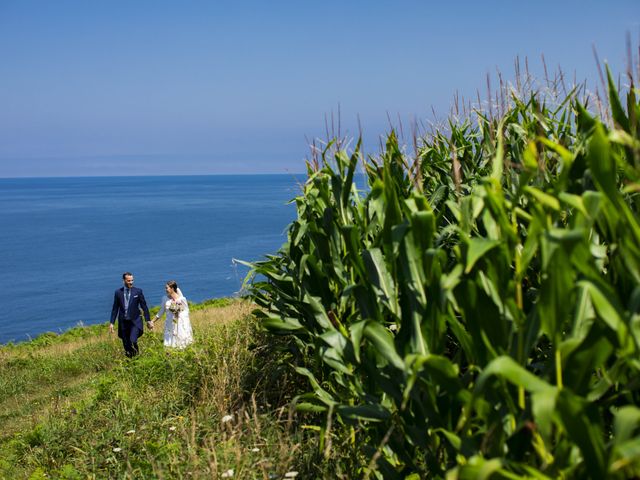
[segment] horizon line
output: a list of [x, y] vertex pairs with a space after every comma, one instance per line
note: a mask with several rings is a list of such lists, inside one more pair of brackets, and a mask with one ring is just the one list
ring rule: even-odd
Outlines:
[[187, 174], [156, 174], [152, 175], [144, 174], [122, 175], [57, 175], [53, 176], [49, 175], [37, 176], [4, 176], [0, 175], [0, 180], [41, 179], [67, 179], [98, 178], [139, 178], [162, 177], [194, 177], [217, 176], [273, 176], [278, 175], [282, 176], [287, 175], [302, 175], [306, 176], [307, 172], [284, 172], [280, 173], [276, 172], [256, 172], [252, 173], [248, 172], [240, 173], [219, 173]]

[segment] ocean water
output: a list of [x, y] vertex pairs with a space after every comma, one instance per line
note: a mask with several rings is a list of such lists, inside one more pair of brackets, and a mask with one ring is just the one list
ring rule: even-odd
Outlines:
[[295, 217], [295, 207], [287, 202], [299, 194], [303, 175], [226, 175], [218, 176], [61, 178], [0, 179], [0, 270], [3, 280], [2, 306], [0, 310], [0, 343], [25, 340], [46, 331], [60, 332], [79, 324], [91, 324], [109, 321], [114, 289], [122, 285], [121, 272], [132, 271], [136, 286], [142, 289], [150, 306], [159, 304], [166, 280], [175, 279], [189, 301], [235, 295], [239, 290], [248, 269], [235, 263], [233, 259], [254, 261], [276, 251], [286, 239], [286, 228]]

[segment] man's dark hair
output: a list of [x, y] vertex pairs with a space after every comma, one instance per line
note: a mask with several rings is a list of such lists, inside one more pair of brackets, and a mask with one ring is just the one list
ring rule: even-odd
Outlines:
[[129, 272], [124, 272], [122, 275], [122, 279], [124, 280], [126, 276], [133, 276], [133, 274]]

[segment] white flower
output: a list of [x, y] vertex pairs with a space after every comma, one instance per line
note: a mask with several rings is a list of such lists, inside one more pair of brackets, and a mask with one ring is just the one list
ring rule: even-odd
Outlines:
[[226, 415], [222, 417], [221, 422], [223, 423], [227, 423], [232, 421], [233, 420], [233, 416], [231, 415]]
[[127, 435], [131, 435], [135, 433], [135, 430], [132, 429], [132, 430], [127, 431], [126, 434]]
[[252, 448], [251, 451], [252, 452], [256, 453], [260, 451], [260, 449], [256, 447], [254, 448]]
[[175, 431], [176, 429], [176, 427], [174, 426], [172, 426], [170, 427], [169, 428], [170, 431]]
[[234, 470], [232, 469], [230, 469], [222, 473], [221, 477], [224, 478], [230, 478], [234, 476]]
[[285, 474], [285, 478], [295, 478], [298, 474], [300, 472], [295, 471], [291, 471], [286, 473]]
[[113, 452], [117, 453], [121, 451], [123, 449], [119, 447], [115, 447], [114, 449], [113, 447]]

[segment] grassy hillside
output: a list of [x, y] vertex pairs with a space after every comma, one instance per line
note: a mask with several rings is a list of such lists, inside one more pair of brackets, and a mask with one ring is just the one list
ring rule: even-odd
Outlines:
[[243, 301], [220, 300], [193, 307], [191, 316], [196, 338], [195, 345], [184, 351], [168, 351], [162, 347], [162, 323], [152, 333], [146, 332], [141, 341], [141, 355], [132, 361], [123, 357], [120, 339], [108, 334], [106, 325], [74, 329], [62, 335], [46, 334], [29, 343], [0, 347], [0, 478], [229, 478], [232, 469], [234, 478], [283, 478], [288, 471], [315, 471], [312, 457], [300, 453], [318, 450], [305, 444], [304, 431], [297, 428], [289, 410], [291, 382], [279, 367], [255, 326], [250, 304]]

